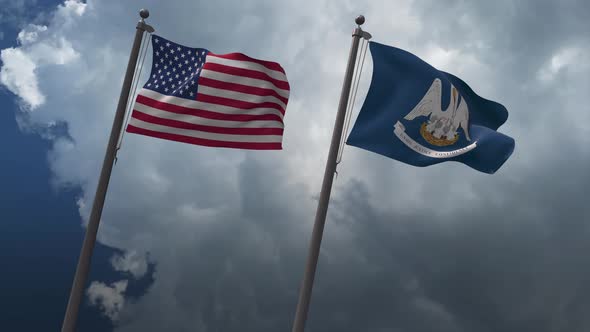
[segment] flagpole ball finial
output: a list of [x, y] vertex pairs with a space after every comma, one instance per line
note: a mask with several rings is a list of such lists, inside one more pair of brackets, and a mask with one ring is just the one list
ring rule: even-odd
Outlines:
[[141, 9], [139, 13], [141, 18], [143, 19], [147, 19], [149, 16], [149, 11], [146, 9]]
[[363, 15], [359, 15], [355, 20], [355, 23], [360, 26], [360, 25], [364, 24], [365, 20], [365, 17]]

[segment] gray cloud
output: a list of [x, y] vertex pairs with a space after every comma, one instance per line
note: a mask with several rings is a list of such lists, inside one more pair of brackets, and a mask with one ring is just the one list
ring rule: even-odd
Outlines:
[[[374, 1], [362, 3], [328, 1], [291, 3], [278, 1], [183, 3], [179, 1], [145, 4], [153, 12], [150, 21], [161, 35], [189, 45], [204, 46], [216, 52], [242, 51], [252, 56], [281, 61], [293, 87], [286, 118], [285, 151], [260, 153], [204, 148], [127, 135], [112, 180], [100, 230], [100, 242], [131, 252], [148, 253], [156, 265], [153, 284], [143, 297], [126, 301], [117, 321], [119, 331], [289, 331], [294, 312], [347, 53], [353, 16], [361, 12], [367, 16], [366, 29], [379, 41], [407, 49], [441, 68], [465, 78], [482, 96], [505, 103], [511, 115], [501, 130], [516, 139], [517, 147], [512, 158], [492, 177], [453, 163], [418, 169], [348, 146], [334, 188], [308, 324], [309, 331], [482, 332], [495, 331], [576, 332], [590, 329], [587, 314], [590, 272], [583, 262], [590, 238], [584, 193], [590, 182], [585, 167], [588, 162], [587, 96], [590, 67], [581, 56], [588, 53], [588, 6], [584, 1], [552, 3], [547, 1], [499, 2]], [[48, 24], [47, 37], [39, 36], [38, 44], [49, 44], [62, 36], [79, 56], [66, 66], [40, 63], [36, 74], [46, 102], [23, 119], [39, 127], [52, 121], [67, 123], [70, 140], [56, 139], [49, 157], [57, 184], [81, 186], [80, 213], [85, 218], [88, 212], [125, 63], [137, 9], [120, 1], [90, 2], [83, 17], [63, 15]], [[364, 98], [372, 65], [368, 56], [357, 104]], [[111, 24], [99, 24], [108, 16]]]

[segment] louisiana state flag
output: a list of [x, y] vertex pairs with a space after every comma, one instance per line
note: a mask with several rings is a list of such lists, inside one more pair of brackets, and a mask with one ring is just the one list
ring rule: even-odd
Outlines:
[[346, 143], [353, 146], [386, 156], [411, 165], [422, 167], [448, 161], [461, 162], [479, 171], [491, 174], [495, 173], [511, 155], [516, 141], [496, 130], [508, 119], [508, 113], [505, 107], [498, 103], [480, 97], [463, 81], [454, 75], [438, 70], [411, 53], [392, 47], [370, 41], [370, 49], [373, 61], [373, 74], [368, 94]]

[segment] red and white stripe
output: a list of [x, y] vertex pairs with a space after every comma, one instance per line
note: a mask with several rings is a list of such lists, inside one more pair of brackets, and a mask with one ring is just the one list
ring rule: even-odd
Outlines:
[[195, 101], [162, 94], [149, 89], [142, 88], [137, 97], [127, 129], [128, 132], [164, 139], [206, 146], [244, 149], [273, 150], [281, 150], [284, 125], [283, 121], [289, 96], [290, 88], [283, 68], [277, 63], [254, 59], [239, 53], [220, 55], [208, 53], [198, 81], [198, 91]]

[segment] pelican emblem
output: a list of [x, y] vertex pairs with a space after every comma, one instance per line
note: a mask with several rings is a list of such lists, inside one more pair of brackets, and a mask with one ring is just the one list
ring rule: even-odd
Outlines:
[[466, 140], [471, 141], [468, 128], [469, 114], [467, 104], [463, 98], [459, 101], [460, 94], [455, 87], [451, 84], [451, 96], [449, 105], [444, 112], [441, 108], [441, 97], [442, 85], [441, 80], [436, 78], [424, 96], [420, 101], [403, 119], [412, 120], [420, 116], [426, 116], [430, 118], [423, 123], [420, 129], [420, 133], [427, 142], [435, 146], [447, 146], [452, 145], [458, 141], [459, 137], [458, 129], [462, 127]]

